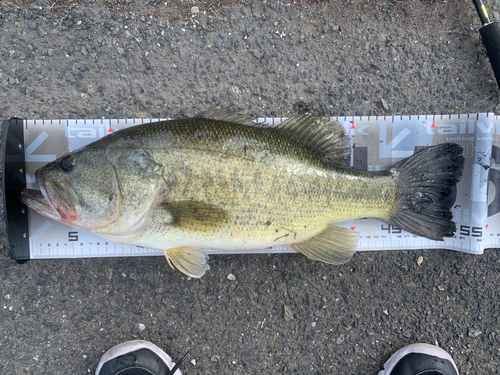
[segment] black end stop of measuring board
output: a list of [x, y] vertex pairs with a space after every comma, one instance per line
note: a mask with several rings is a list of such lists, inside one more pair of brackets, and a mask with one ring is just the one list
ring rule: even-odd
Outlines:
[[497, 22], [493, 22], [485, 25], [479, 30], [491, 64], [498, 85], [500, 90], [500, 26]]
[[482, 0], [473, 0], [477, 12], [483, 26], [479, 30], [485, 47], [498, 85], [500, 90], [500, 25], [496, 22], [491, 22]]
[[12, 118], [9, 120], [3, 120], [2, 126], [3, 132], [3, 145], [4, 163], [2, 172], [4, 208], [4, 216], [10, 249], [10, 257], [20, 263], [24, 263], [30, 259], [28, 220], [28, 208], [20, 200], [19, 196], [22, 190], [26, 188], [25, 169], [24, 128], [24, 120], [17, 118]]

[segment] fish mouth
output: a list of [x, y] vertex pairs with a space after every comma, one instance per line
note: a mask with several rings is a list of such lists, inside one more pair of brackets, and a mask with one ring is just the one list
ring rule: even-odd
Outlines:
[[78, 204], [76, 204], [75, 196], [72, 193], [72, 189], [65, 188], [59, 184], [54, 182], [48, 182], [42, 183], [38, 180], [36, 189], [24, 189], [21, 193], [20, 200], [30, 208], [36, 211], [42, 215], [60, 222], [68, 224], [72, 223], [77, 217], [77, 211]]

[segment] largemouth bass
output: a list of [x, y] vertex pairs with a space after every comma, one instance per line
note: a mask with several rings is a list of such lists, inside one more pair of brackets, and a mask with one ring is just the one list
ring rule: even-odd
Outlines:
[[209, 117], [156, 122], [117, 131], [77, 151], [69, 153], [37, 170], [36, 175], [37, 189], [25, 189], [20, 197], [24, 203], [41, 214], [58, 221], [93, 232], [113, 241], [162, 250], [170, 262], [190, 277], [201, 277], [209, 267], [203, 249], [239, 250], [264, 248], [284, 245], [313, 259], [332, 264], [341, 264], [353, 257], [359, 237], [358, 233], [331, 223], [365, 217], [375, 217], [415, 234], [438, 240], [453, 236], [456, 229], [450, 210], [443, 202], [462, 175], [464, 160], [461, 146], [454, 144], [442, 144], [428, 148], [380, 172], [361, 171], [345, 167], [345, 159], [350, 155], [349, 140], [339, 122], [303, 115], [290, 118], [275, 129], [246, 120], [241, 116], [213, 110]]

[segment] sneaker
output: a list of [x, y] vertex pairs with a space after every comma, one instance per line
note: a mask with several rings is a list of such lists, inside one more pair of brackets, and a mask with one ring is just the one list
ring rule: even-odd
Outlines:
[[449, 354], [439, 347], [428, 344], [420, 344], [415, 344], [409, 345], [399, 350], [390, 357], [384, 365], [384, 369], [379, 372], [378, 375], [459, 375], [458, 370], [453, 360]]
[[139, 340], [133, 340], [116, 345], [107, 351], [101, 358], [96, 370], [96, 375], [182, 375], [178, 368], [183, 361], [188, 356], [189, 352], [181, 359], [177, 365], [171, 359], [164, 351], [155, 345], [147, 341]]

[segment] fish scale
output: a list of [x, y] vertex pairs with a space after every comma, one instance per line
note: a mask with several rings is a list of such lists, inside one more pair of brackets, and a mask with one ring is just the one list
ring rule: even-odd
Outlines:
[[[159, 147], [146, 128], [141, 134], [149, 136], [143, 140], [145, 149], [152, 150], [152, 159], [174, 171], [184, 171], [175, 175], [175, 183], [169, 187], [169, 201], [194, 200], [221, 207], [232, 214], [226, 230], [222, 231], [218, 242], [205, 244], [210, 247], [219, 248], [225, 243], [227, 234], [232, 232], [232, 226], [236, 226], [253, 248], [285, 244], [290, 241], [285, 237], [277, 242], [276, 238], [287, 234], [280, 228], [289, 228], [294, 234], [294, 239], [299, 240], [309, 238], [315, 234], [310, 228], [323, 228], [327, 223], [361, 217], [374, 212], [387, 217], [384, 211], [388, 211], [391, 200], [384, 198], [395, 194], [380, 194], [380, 186], [390, 186], [390, 190], [395, 191], [394, 178], [385, 174], [376, 179], [370, 174], [356, 171], [357, 185], [351, 186], [352, 172], [323, 162], [314, 150], [308, 150], [291, 138], [276, 132], [231, 124], [222, 124], [212, 121], [192, 119], [171, 123], [171, 131], [175, 136], [168, 136], [164, 146]], [[222, 152], [212, 146], [222, 139], [227, 141]], [[238, 245], [240, 238], [234, 237], [227, 246], [233, 247]], [[168, 237], [165, 232], [161, 237], [161, 242], [164, 248]], [[159, 247], [153, 242], [147, 241], [142, 246]], [[268, 152], [265, 159], [257, 154], [264, 150]], [[235, 136], [236, 129], [247, 134]], [[265, 226], [266, 221], [272, 221], [272, 226]], [[244, 146], [250, 143], [245, 154]], [[170, 131], [161, 125], [162, 131]], [[185, 160], [189, 160], [189, 166], [185, 166]], [[248, 139], [261, 141], [251, 143]], [[362, 176], [367, 180], [360, 183]], [[301, 229], [309, 224], [307, 230]], [[154, 136], [161, 135], [153, 131]], [[206, 184], [211, 180], [215, 184]], [[184, 127], [190, 132], [183, 132]], [[184, 172], [189, 167], [189, 173]], [[251, 147], [256, 151], [250, 152]], [[178, 233], [173, 234], [177, 239]]]

